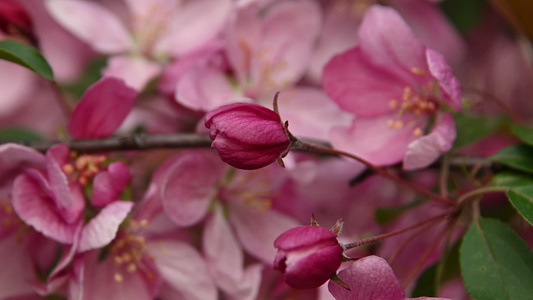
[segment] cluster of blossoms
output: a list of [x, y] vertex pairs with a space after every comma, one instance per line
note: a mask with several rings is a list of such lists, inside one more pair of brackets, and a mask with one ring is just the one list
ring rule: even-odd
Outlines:
[[[391, 299], [500, 299], [500, 292], [512, 299], [533, 295], [524, 277], [533, 274], [533, 247], [532, 178], [533, 132], [526, 125], [533, 125], [531, 42], [509, 34], [509, 25], [494, 7], [479, 4], [475, 21], [462, 29], [446, 3], [458, 1], [402, 0], [272, 0], [0, 0], [0, 141], [0, 181], [0, 299], [119, 299], [251, 300], [256, 299], [346, 300]], [[521, 145], [499, 159], [512, 170], [498, 175], [485, 158], [522, 141], [530, 146]], [[519, 257], [524, 267], [507, 268], [503, 243]], [[491, 214], [514, 226], [512, 231], [500, 223], [483, 217]], [[477, 232], [484, 249], [471, 248]], [[492, 295], [482, 290], [489, 285], [502, 288]], [[508, 192], [512, 207], [505, 197], [495, 192]], [[44, 77], [48, 63], [54, 73]], [[332, 228], [318, 226], [316, 219]]]

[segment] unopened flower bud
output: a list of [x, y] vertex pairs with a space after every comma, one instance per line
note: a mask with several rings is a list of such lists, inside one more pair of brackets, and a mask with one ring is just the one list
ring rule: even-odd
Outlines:
[[246, 103], [236, 103], [222, 106], [208, 113], [205, 118], [205, 125], [210, 131], [210, 136], [213, 141], [212, 145], [218, 152], [222, 160], [232, 166], [241, 169], [257, 169], [268, 165], [285, 156], [290, 146], [290, 140], [287, 134], [278, 114], [271, 110], [259, 105]]
[[274, 245], [278, 250], [274, 263], [274, 268], [285, 273], [285, 282], [290, 286], [297, 289], [307, 289], [319, 287], [334, 275], [343, 260], [343, 249], [337, 240], [337, 236], [333, 233], [324, 228], [316, 226], [303, 226], [290, 229], [282, 234], [275, 240]]

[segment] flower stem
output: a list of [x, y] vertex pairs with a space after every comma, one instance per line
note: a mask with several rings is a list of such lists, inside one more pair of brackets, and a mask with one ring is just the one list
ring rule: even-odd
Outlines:
[[346, 152], [334, 149], [308, 144], [299, 140], [297, 140], [292, 144], [292, 148], [296, 150], [305, 150], [320, 153], [334, 155], [338, 155], [348, 157], [357, 161], [363, 164], [368, 168], [380, 175], [391, 180], [412, 190], [418, 193], [428, 197], [434, 200], [449, 206], [455, 206], [457, 202], [451, 201], [451, 200], [440, 195], [429, 191], [422, 188], [391, 173], [386, 170], [375, 165], [367, 161], [362, 158]]
[[388, 238], [407, 232], [413, 230], [424, 227], [448, 217], [451, 213], [444, 213], [415, 224], [397, 231], [379, 235], [371, 238], [366, 239], [352, 243], [346, 244], [342, 247], [346, 250], [372, 243]]

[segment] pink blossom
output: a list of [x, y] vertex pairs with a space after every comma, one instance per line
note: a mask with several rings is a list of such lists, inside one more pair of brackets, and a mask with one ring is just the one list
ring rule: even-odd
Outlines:
[[[412, 298], [405, 298], [405, 293], [389, 265], [384, 259], [377, 256], [367, 256], [352, 263], [337, 275], [343, 282], [349, 286], [350, 290], [348, 290], [336, 283], [332, 281], [327, 285], [330, 291], [337, 300], [365, 300], [372, 299], [393, 300], [414, 299]], [[420, 299], [451, 300], [446, 298], [441, 298], [423, 297], [415, 299]]]
[[[228, 0], [212, 2], [208, 1], [199, 1], [185, 2], [173, 0], [156, 0], [124, 1], [130, 14], [126, 18], [125, 22], [114, 12], [104, 5], [96, 2], [81, 0], [47, 0], [47, 6], [52, 16], [69, 31], [92, 47], [96, 52], [112, 55], [108, 66], [104, 71], [105, 76], [114, 76], [124, 79], [128, 85], [137, 90], [142, 90], [148, 82], [157, 76], [163, 70], [160, 62], [172, 57], [176, 57], [192, 52], [201, 47], [215, 37], [231, 12], [232, 2]], [[127, 28], [123, 23], [129, 24]]]
[[[331, 141], [335, 147], [362, 157], [377, 165], [387, 165], [403, 161], [405, 169], [415, 169], [424, 167], [432, 163], [441, 154], [450, 149], [455, 138], [455, 126], [450, 114], [439, 112], [443, 110], [461, 110], [461, 95], [459, 84], [442, 55], [418, 42], [409, 28], [394, 9], [380, 6], [374, 6], [368, 10], [358, 32], [358, 46], [333, 58], [324, 69], [323, 83], [325, 90], [340, 107], [354, 114], [356, 118], [351, 127], [337, 127], [332, 130]], [[435, 125], [425, 134], [427, 124], [433, 121]]]
[[218, 159], [215, 153], [199, 150], [184, 152], [172, 158], [162, 166], [164, 172], [161, 176], [160, 185], [154, 193], [160, 195], [163, 207], [169, 218], [180, 227], [187, 227], [197, 224], [206, 217], [209, 207], [214, 203], [221, 203], [227, 211], [227, 220], [244, 250], [248, 253], [265, 263], [271, 263], [276, 253], [273, 242], [280, 234], [290, 228], [298, 226], [297, 222], [291, 217], [271, 208], [272, 199], [286, 179], [282, 169], [274, 165], [253, 171], [233, 170]]
[[256, 104], [236, 103], [223, 106], [208, 113], [205, 117], [205, 125], [210, 131], [210, 136], [213, 141], [212, 145], [218, 152], [223, 161], [237, 168], [244, 169], [257, 169], [268, 165], [285, 156], [288, 151], [290, 144], [290, 140], [278, 114], [262, 106]]
[[301, 289], [306, 289], [318, 287], [327, 281], [336, 271], [340, 267], [343, 257], [343, 249], [337, 240], [337, 235], [324, 228], [317, 226], [303, 226], [290, 229], [282, 234], [274, 241], [274, 246], [279, 249], [274, 262], [274, 268], [284, 273], [287, 284], [294, 288]]

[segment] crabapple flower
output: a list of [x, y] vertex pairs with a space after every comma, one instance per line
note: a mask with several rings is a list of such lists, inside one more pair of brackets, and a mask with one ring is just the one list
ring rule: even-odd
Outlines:
[[330, 281], [328, 288], [336, 300], [363, 300], [374, 299], [391, 300], [426, 299], [445, 300], [448, 298], [435, 298], [431, 297], [411, 298], [405, 298], [405, 293], [400, 283], [394, 274], [392, 269], [383, 258], [376, 256], [367, 256], [352, 263], [345, 269], [338, 273], [338, 277], [351, 289], [348, 290], [334, 282]]
[[[323, 85], [327, 93], [341, 108], [354, 114], [355, 118], [351, 127], [336, 127], [331, 130], [331, 141], [335, 147], [359, 156], [378, 165], [388, 165], [397, 163], [403, 160], [403, 169], [410, 170], [426, 167], [451, 148], [456, 135], [455, 126], [451, 114], [444, 111], [461, 110], [461, 95], [460, 86], [445, 58], [439, 53], [423, 45], [417, 40], [406, 23], [394, 9], [375, 5], [368, 10], [358, 32], [358, 46], [334, 57], [324, 68]], [[434, 124], [427, 132], [427, 127]]]
[[290, 144], [290, 140], [278, 114], [271, 110], [257, 104], [239, 103], [236, 103], [222, 106], [208, 113], [205, 118], [205, 125], [210, 131], [210, 136], [213, 141], [212, 145], [218, 152], [222, 160], [232, 166], [237, 168], [250, 170], [264, 167], [285, 156], [289, 150]]
[[274, 246], [279, 249], [274, 262], [274, 268], [285, 273], [285, 280], [288, 285], [297, 289], [307, 289], [319, 287], [334, 275], [343, 260], [343, 249], [337, 240], [336, 234], [331, 232], [324, 228], [317, 226], [301, 226], [289, 230], [280, 235], [275, 241]]

